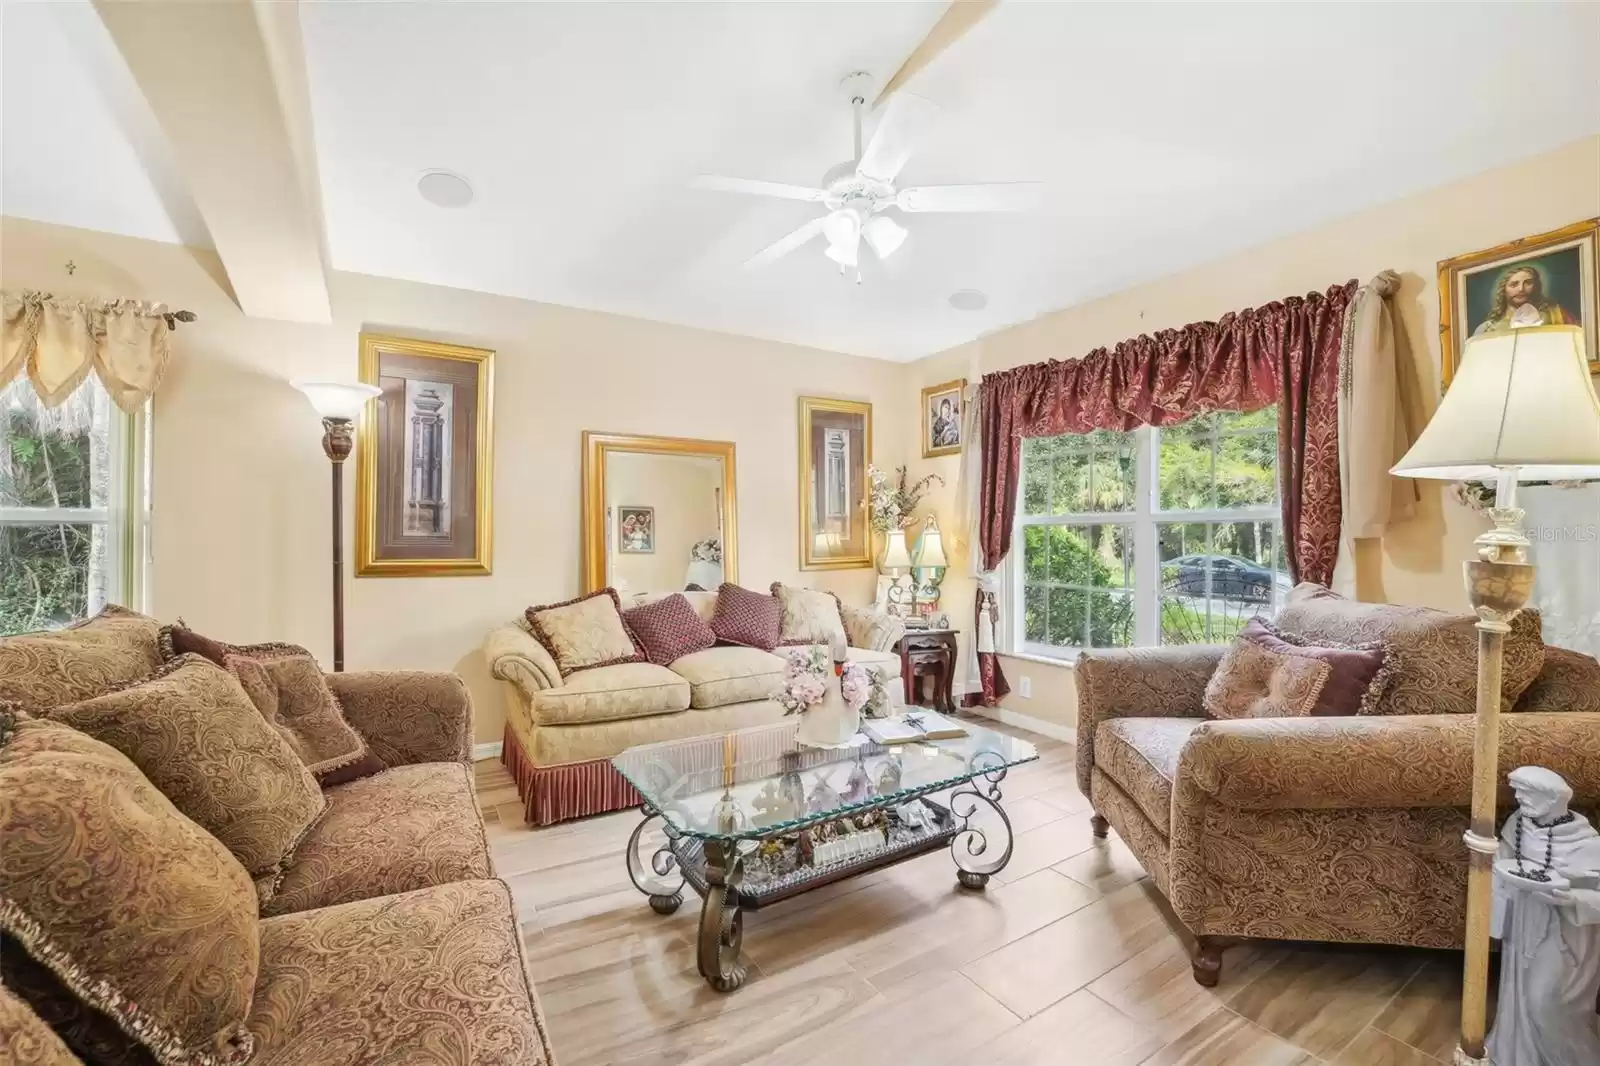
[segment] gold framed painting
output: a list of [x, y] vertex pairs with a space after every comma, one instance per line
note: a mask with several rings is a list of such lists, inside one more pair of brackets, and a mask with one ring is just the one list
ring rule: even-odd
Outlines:
[[921, 391], [921, 406], [923, 457], [930, 458], [959, 453], [962, 445], [961, 435], [963, 424], [965, 378], [924, 387]]
[[872, 456], [872, 414], [871, 403], [802, 396], [799, 401], [799, 514], [800, 570], [819, 570], [871, 567], [872, 538], [868, 520], [867, 468]]
[[1591, 357], [1590, 372], [1600, 374], [1600, 273], [1597, 269], [1600, 218], [1591, 218], [1559, 229], [1514, 240], [1501, 245], [1441, 261], [1438, 265], [1442, 386], [1447, 389], [1454, 376], [1467, 340], [1474, 335], [1506, 329], [1544, 325], [1582, 325]]
[[357, 493], [357, 576], [482, 576], [491, 573], [492, 534], [493, 350], [365, 333], [360, 336], [359, 380], [383, 390], [369, 404], [360, 429]]

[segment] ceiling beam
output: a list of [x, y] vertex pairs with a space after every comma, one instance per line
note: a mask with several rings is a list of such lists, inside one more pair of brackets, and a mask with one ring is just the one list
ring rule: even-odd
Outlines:
[[331, 322], [324, 239], [297, 3], [257, 5], [246, 0], [219, 0], [207, 3], [153, 3], [95, 0], [96, 8], [169, 141], [181, 173], [204, 220], [242, 310], [250, 316], [316, 323]]

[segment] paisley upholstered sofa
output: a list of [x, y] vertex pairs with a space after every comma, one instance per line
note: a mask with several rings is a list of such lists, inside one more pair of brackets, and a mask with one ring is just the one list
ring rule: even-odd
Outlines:
[[[530, 824], [541, 825], [637, 805], [641, 797], [610, 765], [610, 758], [632, 746], [757, 726], [777, 721], [786, 711], [771, 697], [783, 681], [785, 659], [757, 648], [720, 645], [682, 657], [666, 667], [638, 661], [589, 669], [562, 677], [553, 658], [521, 617], [490, 632], [483, 649], [493, 676], [502, 680], [507, 706], [502, 758], [515, 780]], [[881, 612], [840, 604], [840, 614], [848, 640], [847, 659], [866, 664], [891, 679], [900, 677], [900, 659], [893, 649], [905, 631], [902, 620]], [[716, 608], [716, 592], [682, 593], [700, 617], [709, 622]], [[637, 593], [622, 603], [625, 608], [647, 604], [670, 593]], [[898, 698], [900, 685], [890, 685], [891, 696]]]
[[[345, 718], [364, 742], [365, 776], [325, 787], [307, 773], [312, 813], [270, 876], [259, 876], [185, 813], [197, 787], [251, 787], [262, 763], [221, 725], [164, 727], [172, 708], [140, 695], [155, 677], [171, 691], [187, 675], [206, 674], [250, 714], [255, 710], [229, 675], [185, 655], [176, 670], [158, 647], [158, 622], [130, 612], [110, 610], [73, 629], [0, 639], [0, 903], [0, 1048], [31, 1049], [29, 1062], [146, 1064], [162, 1061], [261, 1066], [358, 1066], [423, 1059], [462, 1066], [553, 1063], [547, 1032], [525, 965], [520, 928], [508, 887], [495, 876], [474, 794], [470, 756], [472, 704], [459, 677], [439, 672], [357, 672], [326, 676]], [[115, 699], [154, 727], [78, 732], [64, 708]], [[178, 730], [207, 733], [204, 745], [176, 743]], [[184, 758], [197, 758], [195, 773], [167, 773]], [[204, 718], [236, 712], [207, 703]], [[183, 782], [180, 790], [157, 788], [155, 778]]]
[[[1247, 937], [1458, 948], [1464, 932], [1467, 856], [1461, 837], [1468, 825], [1474, 733], [1475, 647], [1472, 618], [1422, 608], [1353, 603], [1310, 585], [1294, 590], [1277, 624], [1323, 642], [1384, 639], [1400, 660], [1377, 714], [1357, 716], [1208, 720], [1202, 699], [1227, 647], [1206, 645], [1087, 651], [1079, 660], [1078, 784], [1091, 799], [1096, 836], [1115, 828], [1196, 939], [1192, 972], [1199, 983], [1213, 986], [1219, 980], [1222, 950], [1233, 939]], [[1571, 783], [1580, 809], [1600, 804], [1600, 664], [1590, 657], [1542, 645], [1537, 612], [1528, 611], [1509, 636], [1499, 756], [1502, 769], [1532, 764], [1553, 768]]]

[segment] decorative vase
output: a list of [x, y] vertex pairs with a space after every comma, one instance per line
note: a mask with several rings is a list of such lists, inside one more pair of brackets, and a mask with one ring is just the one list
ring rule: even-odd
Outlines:
[[842, 696], [840, 679], [837, 675], [826, 678], [824, 698], [803, 712], [797, 736], [800, 743], [815, 747], [837, 747], [847, 745], [858, 731], [860, 724], [859, 712], [850, 708]]

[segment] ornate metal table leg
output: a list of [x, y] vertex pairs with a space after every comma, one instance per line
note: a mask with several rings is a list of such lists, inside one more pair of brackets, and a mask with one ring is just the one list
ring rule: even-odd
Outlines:
[[[951, 793], [948, 808], [961, 824], [950, 843], [952, 857], [958, 869], [958, 882], [968, 889], [983, 889], [992, 875], [1002, 870], [1012, 857], [1014, 840], [1011, 824], [1000, 803], [1001, 794], [999, 784], [1006, 774], [1006, 768], [998, 755], [993, 755], [999, 763]], [[998, 816], [998, 824], [986, 830], [973, 824], [974, 814], [985, 809]], [[972, 759], [975, 768], [982, 765], [990, 753], [978, 752]], [[1003, 832], [1003, 848], [990, 839], [990, 833]]]
[[633, 831], [627, 844], [626, 861], [630, 878], [638, 889], [648, 896], [651, 908], [662, 915], [673, 914], [681, 905], [684, 877], [669, 843], [663, 845], [654, 852], [646, 869], [639, 853], [639, 842], [645, 828], [654, 819], [660, 817], [660, 812], [647, 806], [640, 809], [645, 817]]
[[712, 988], [720, 992], [731, 992], [742, 986], [746, 977], [746, 968], [740, 957], [742, 942], [742, 914], [734, 896], [742, 877], [742, 860], [736, 843], [708, 840], [705, 844], [706, 872], [708, 885], [703, 904], [698, 941], [698, 970]]

